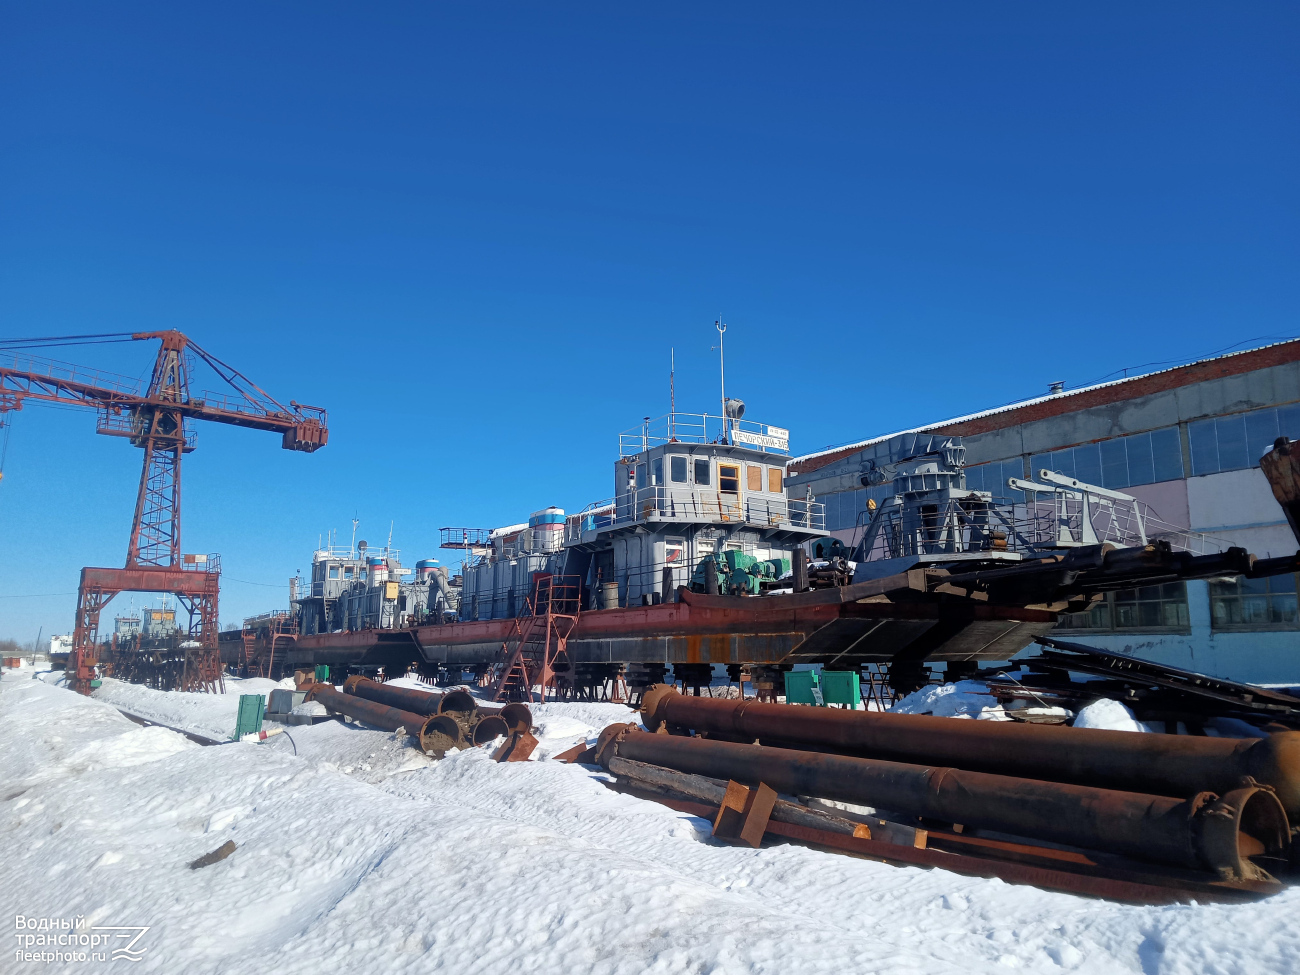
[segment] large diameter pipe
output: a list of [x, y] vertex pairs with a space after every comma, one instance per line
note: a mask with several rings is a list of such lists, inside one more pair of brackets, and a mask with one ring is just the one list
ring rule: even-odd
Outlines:
[[439, 714], [439, 705], [444, 695], [440, 693], [424, 691], [412, 688], [391, 687], [362, 676], [351, 676], [346, 679], [343, 686], [344, 693], [360, 697], [413, 713], [428, 716]]
[[813, 796], [887, 808], [901, 813], [1187, 867], [1208, 868], [1224, 878], [1261, 879], [1266, 876], [1245, 857], [1262, 853], [1284, 859], [1289, 848], [1289, 829], [1283, 809], [1272, 791], [1253, 786], [1236, 789], [1221, 799], [1207, 792], [1179, 799], [990, 774], [691, 737], [647, 733], [629, 725], [612, 727], [603, 732], [599, 755], [604, 766], [615, 756], [689, 773], [755, 785], [761, 782], [782, 793]]
[[456, 690], [444, 693], [408, 688], [395, 687], [360, 676], [351, 676], [344, 681], [343, 689], [345, 694], [363, 698], [426, 717], [448, 712], [459, 715], [469, 724], [475, 715], [496, 715], [504, 719], [512, 730], [527, 731], [532, 726], [531, 711], [523, 704], [511, 704], [501, 708], [485, 706], [467, 692]]
[[408, 735], [418, 736], [428, 717], [392, 707], [357, 696], [338, 692], [331, 685], [316, 683], [307, 691], [306, 700], [319, 702], [329, 711], [349, 716], [381, 729], [393, 731], [403, 727]]
[[962, 721], [949, 718], [688, 697], [665, 685], [655, 685], [642, 696], [645, 725], [653, 730], [662, 725], [730, 736], [743, 740], [814, 746], [861, 757], [928, 764], [1183, 798], [1204, 790], [1224, 794], [1238, 787], [1246, 776], [1274, 789], [1292, 822], [1300, 822], [1300, 732], [1279, 732], [1262, 739], [1231, 739], [1069, 728], [1016, 722]]

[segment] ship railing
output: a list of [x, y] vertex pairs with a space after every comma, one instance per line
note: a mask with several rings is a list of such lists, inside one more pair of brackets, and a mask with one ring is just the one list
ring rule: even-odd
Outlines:
[[491, 529], [479, 528], [468, 528], [444, 527], [439, 530], [440, 548], [491, 548], [492, 542]]
[[1014, 503], [971, 504], [963, 499], [954, 499], [945, 505], [923, 504], [904, 505], [887, 503], [867, 529], [865, 561], [911, 556], [1006, 551], [1028, 556], [1065, 547], [1108, 543], [1123, 547], [1139, 547], [1161, 539], [1173, 549], [1199, 555], [1225, 551], [1231, 544], [1229, 540], [1163, 522], [1144, 502], [1083, 505], [1082, 499], [1059, 496], [1051, 499], [1035, 499]]
[[674, 413], [655, 418], [647, 418], [640, 426], [623, 432], [619, 436], [620, 457], [634, 456], [656, 446], [673, 443], [694, 444], [735, 444], [759, 451], [784, 455], [789, 455], [789, 433], [787, 429], [750, 420], [740, 420], [707, 414]]
[[652, 486], [634, 491], [622, 496], [593, 503], [566, 521], [565, 543], [580, 542], [583, 533], [620, 525], [656, 520], [680, 520], [684, 522], [714, 524], [736, 523], [773, 528], [790, 527], [818, 531], [825, 531], [825, 507], [819, 502], [757, 495], [745, 496], [720, 492]]

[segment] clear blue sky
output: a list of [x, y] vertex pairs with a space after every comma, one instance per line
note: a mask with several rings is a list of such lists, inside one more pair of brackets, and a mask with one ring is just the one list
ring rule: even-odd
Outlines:
[[[286, 604], [288, 575], [307, 566], [319, 533], [361, 518], [361, 536], [382, 544], [390, 529], [407, 562], [435, 556], [438, 526], [508, 524], [549, 503], [573, 509], [611, 493], [617, 432], [666, 411], [669, 347], [676, 347], [679, 409], [711, 409], [717, 396], [714, 317], [728, 321], [728, 390], [748, 401], [750, 417], [790, 427], [797, 453], [1037, 395], [1054, 379], [1080, 385], [1128, 367], [1204, 354], [1259, 337], [1297, 334], [1300, 8], [1293, 3], [1207, 4], [585, 4], [4, 4], [0, 11], [0, 336], [179, 328], [277, 395], [329, 408], [332, 442], [313, 456], [282, 452], [274, 435], [205, 425], [184, 467], [184, 548], [224, 554], [223, 621]], [[124, 441], [95, 435], [93, 413], [31, 406], [14, 416], [0, 500], [0, 636], [70, 631], [80, 565], [122, 565], [141, 454]], [[63, 357], [137, 376], [151, 363], [154, 345], [65, 349]]]

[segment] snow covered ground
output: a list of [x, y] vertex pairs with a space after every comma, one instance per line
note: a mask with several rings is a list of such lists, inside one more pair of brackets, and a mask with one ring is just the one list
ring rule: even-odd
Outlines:
[[[145, 925], [139, 972], [413, 973], [418, 972], [636, 973], [997, 972], [1279, 973], [1300, 971], [1299, 890], [1246, 906], [1130, 907], [916, 868], [899, 868], [787, 845], [749, 851], [714, 843], [704, 822], [603, 788], [599, 773], [543, 758], [631, 714], [617, 705], [553, 704], [535, 709], [543, 743], [535, 762], [495, 764], [483, 750], [458, 752], [436, 763], [389, 734], [334, 722], [299, 727], [262, 743], [200, 747], [170, 730], [131, 723], [108, 703], [214, 738], [231, 732], [238, 684], [225, 696], [165, 694], [108, 682], [93, 700], [33, 678], [30, 668], [5, 674], [0, 686], [0, 907], [9, 918], [88, 918], [91, 925]], [[0, 972], [75, 972], [106, 963], [18, 961], [12, 949], [0, 957]], [[195, 871], [187, 863], [231, 840], [237, 845], [229, 859]]]

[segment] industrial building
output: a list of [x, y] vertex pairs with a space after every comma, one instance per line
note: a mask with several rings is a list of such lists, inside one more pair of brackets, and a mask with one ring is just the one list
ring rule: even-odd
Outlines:
[[[959, 438], [965, 449], [965, 486], [1011, 503], [1025, 500], [1008, 479], [1036, 479], [1043, 469], [1136, 498], [1157, 521], [1243, 548], [1262, 558], [1294, 554], [1297, 544], [1257, 462], [1281, 434], [1300, 440], [1300, 340], [1294, 340], [1068, 391], [1055, 383], [1045, 396], [905, 431]], [[1248, 682], [1289, 683], [1300, 681], [1300, 627], [1294, 574], [1261, 579], [1232, 578], [1178, 581], [1111, 593], [1090, 611], [1066, 617], [1054, 635], [1204, 673]], [[872, 510], [897, 493], [889, 461], [900, 433], [892, 433], [791, 459], [786, 487], [791, 497], [813, 496], [825, 506], [827, 531], [851, 547], [861, 541]]]

